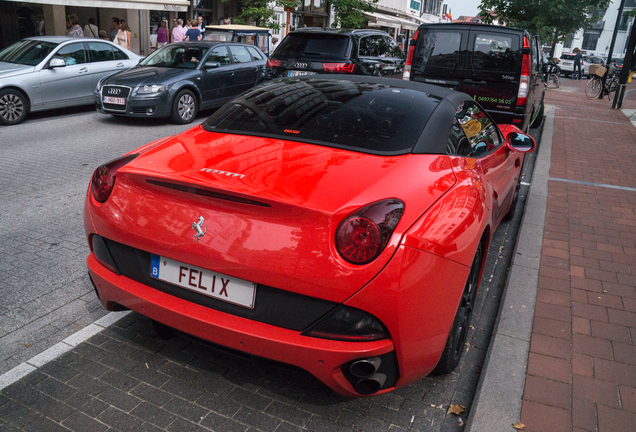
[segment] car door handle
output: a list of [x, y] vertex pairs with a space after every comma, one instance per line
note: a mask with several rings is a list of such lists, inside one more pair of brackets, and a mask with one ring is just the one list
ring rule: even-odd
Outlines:
[[88, 68], [84, 67], [80, 69], [79, 72], [79, 73], [83, 73], [88, 72]]
[[485, 85], [488, 83], [485, 81], [477, 81], [470, 79], [465, 79], [464, 82], [465, 84], [474, 85]]
[[124, 63], [119, 63], [115, 66], [117, 67], [120, 68], [118, 67], [123, 67], [125, 66]]
[[230, 76], [234, 76], [234, 72], [230, 72], [229, 75]]

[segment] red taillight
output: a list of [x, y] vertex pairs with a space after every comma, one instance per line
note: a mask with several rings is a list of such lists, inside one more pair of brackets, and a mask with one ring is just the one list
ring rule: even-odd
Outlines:
[[110, 195], [114, 187], [117, 170], [138, 156], [138, 154], [131, 154], [119, 158], [100, 166], [94, 171], [91, 182], [91, 190], [95, 200], [100, 203], [104, 203]]
[[276, 60], [268, 59], [266, 63], [266, 67], [270, 68], [279, 67], [281, 66], [282, 62], [281, 60]]
[[[531, 64], [530, 54], [523, 54], [522, 59], [522, 64], [520, 80], [516, 106], [521, 106], [526, 104], [529, 91], [530, 80]], [[529, 43], [527, 37], [524, 37], [524, 48], [529, 48]]]
[[413, 57], [414, 56], [415, 44], [419, 31], [418, 29], [415, 33], [410, 43], [404, 69], [403, 78], [405, 80], [410, 80], [410, 74]]
[[324, 70], [327, 72], [338, 73], [345, 73], [352, 74], [355, 68], [355, 64], [351, 63], [323, 63]]
[[353, 264], [366, 264], [378, 257], [388, 242], [403, 213], [405, 203], [396, 199], [388, 199], [364, 207], [353, 213], [340, 223], [335, 236], [336, 249], [343, 259]]

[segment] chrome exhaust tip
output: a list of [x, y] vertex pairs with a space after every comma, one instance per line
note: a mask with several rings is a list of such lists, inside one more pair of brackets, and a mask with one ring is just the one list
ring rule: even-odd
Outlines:
[[362, 359], [355, 362], [351, 364], [349, 370], [352, 375], [357, 378], [368, 378], [372, 376], [376, 373], [382, 362], [382, 361], [378, 356], [366, 359]]
[[365, 395], [369, 395], [378, 392], [382, 387], [387, 379], [386, 375], [381, 373], [377, 373], [368, 378], [361, 379], [356, 383], [355, 388], [358, 393]]

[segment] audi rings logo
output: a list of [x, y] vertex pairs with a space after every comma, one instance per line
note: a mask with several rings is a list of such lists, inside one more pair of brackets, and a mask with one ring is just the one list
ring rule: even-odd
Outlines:
[[121, 93], [121, 89], [119, 88], [109, 88], [108, 90], [108, 94], [111, 95], [119, 95]]
[[297, 68], [307, 68], [308, 66], [308, 64], [306, 63], [295, 63], [294, 67]]

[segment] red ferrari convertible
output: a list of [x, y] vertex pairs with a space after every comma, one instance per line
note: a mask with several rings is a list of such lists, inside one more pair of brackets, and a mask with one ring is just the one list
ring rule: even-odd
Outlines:
[[152, 319], [159, 328], [173, 328], [225, 348], [301, 367], [341, 394], [351, 396], [381, 394], [433, 373], [452, 372], [461, 357], [489, 240], [500, 221], [514, 213], [524, 153], [532, 151], [536, 143], [513, 125], [497, 126], [476, 102], [465, 94], [425, 84], [372, 77], [319, 76], [270, 81], [247, 92], [222, 107], [200, 126], [145, 146], [95, 169], [87, 194], [84, 221], [91, 252], [86, 262], [101, 303], [109, 310], [131, 309]]

